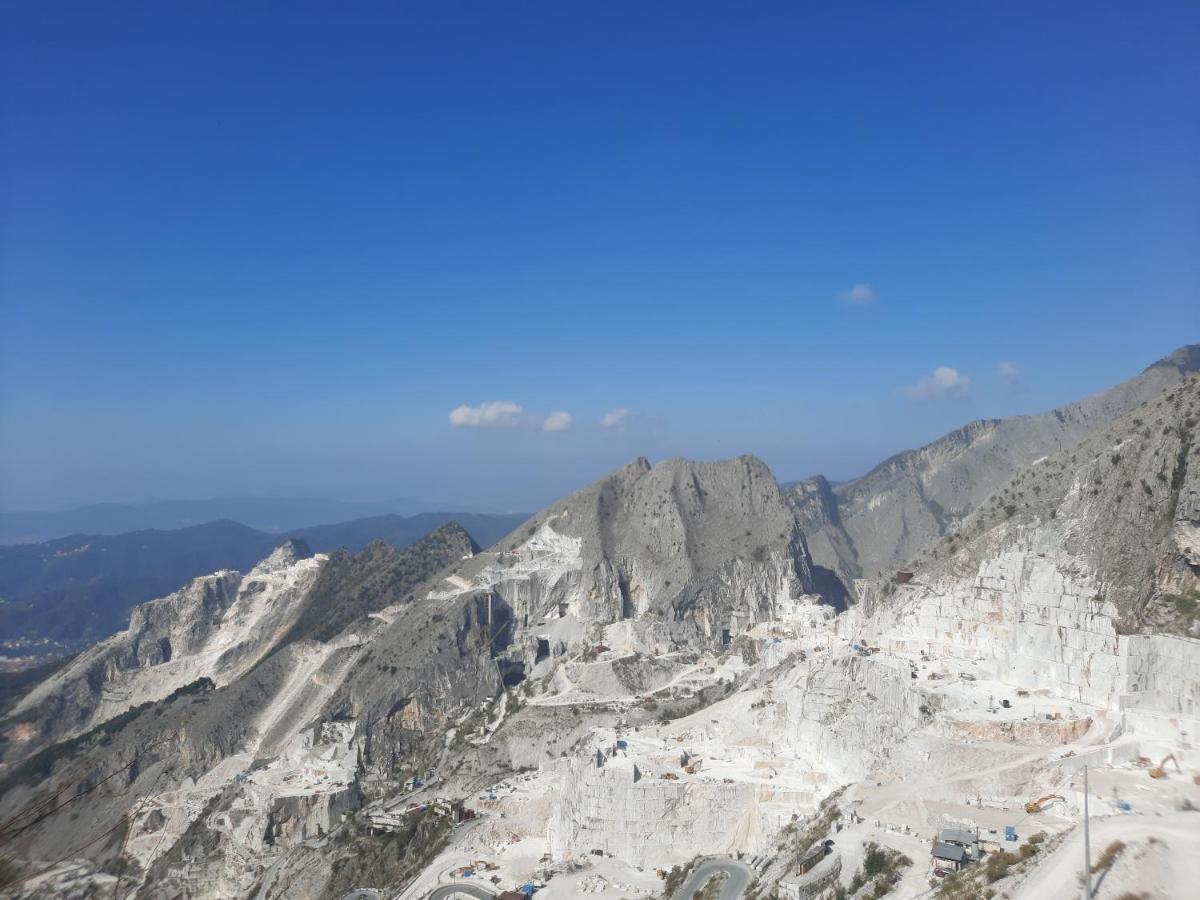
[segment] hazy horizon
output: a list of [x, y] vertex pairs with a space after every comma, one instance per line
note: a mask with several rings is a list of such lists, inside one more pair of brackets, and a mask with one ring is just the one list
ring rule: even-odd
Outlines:
[[[50, 512], [67, 511], [81, 507], [107, 504], [137, 506], [176, 502], [205, 502], [251, 500], [294, 502], [307, 501], [329, 502], [364, 507], [376, 506], [407, 515], [423, 512], [445, 511], [495, 513], [532, 513], [641, 456], [656, 462], [673, 456], [694, 459], [721, 459], [744, 455], [758, 456], [764, 459], [781, 482], [790, 482], [821, 474], [833, 482], [848, 481], [863, 475], [894, 454], [918, 448], [971, 421], [1003, 417], [984, 412], [957, 423], [910, 446], [896, 447], [875, 459], [863, 469], [842, 474], [833, 474], [840, 471], [836, 466], [826, 471], [817, 470], [792, 473], [781, 470], [762, 454], [736, 451], [721, 455], [705, 457], [684, 453], [658, 455], [635, 453], [589, 475], [585, 473], [582, 480], [524, 504], [519, 502], [484, 504], [470, 498], [441, 499], [365, 491], [357, 493], [308, 493], [300, 486], [268, 486], [260, 492], [228, 493], [120, 498], [104, 498], [38, 509], [1, 506], [0, 512]], [[1145, 365], [1117, 381], [1097, 386], [1083, 394], [1055, 403], [1056, 407], [1082, 399], [1140, 374]], [[1004, 415], [1023, 415], [1044, 412], [1053, 407], [1017, 409]], [[972, 407], [968, 396], [961, 398], [960, 410]], [[1146, 364], [1149, 365], [1169, 355], [1176, 347]]]

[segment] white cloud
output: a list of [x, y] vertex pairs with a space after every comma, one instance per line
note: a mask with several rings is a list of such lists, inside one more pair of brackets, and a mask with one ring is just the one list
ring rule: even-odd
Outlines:
[[864, 283], [856, 283], [852, 288], [838, 293], [838, 299], [845, 304], [849, 305], [860, 306], [872, 303], [878, 298], [878, 294], [870, 284]]
[[602, 417], [600, 424], [602, 428], [612, 428], [620, 426], [631, 412], [627, 409], [618, 407], [611, 410]]
[[972, 382], [970, 377], [951, 367], [939, 366], [929, 375], [923, 377], [907, 391], [910, 397], [917, 399], [961, 398], [969, 395]]
[[573, 418], [569, 412], [563, 411], [554, 411], [544, 420], [541, 426], [541, 431], [552, 432], [557, 432], [567, 430], [573, 422]]
[[449, 412], [449, 420], [452, 426], [459, 427], [492, 428], [512, 428], [518, 424], [518, 418], [524, 410], [519, 404], [506, 401], [483, 402], [477, 406], [461, 405]]
[[1010, 361], [1003, 361], [998, 366], [996, 371], [999, 378], [1008, 383], [1013, 383], [1019, 380], [1023, 374], [1023, 370], [1017, 365]]

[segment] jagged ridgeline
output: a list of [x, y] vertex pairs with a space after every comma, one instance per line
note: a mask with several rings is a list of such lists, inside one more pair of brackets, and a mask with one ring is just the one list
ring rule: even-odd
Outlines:
[[28, 693], [4, 719], [4, 760], [10, 763], [54, 741], [80, 734], [134, 707], [158, 700], [201, 677], [224, 687], [293, 642], [308, 638], [323, 642], [382, 608], [414, 600], [414, 591], [432, 575], [475, 551], [472, 540], [458, 524], [444, 525], [402, 551], [378, 541], [357, 554], [337, 550], [332, 556], [314, 555], [302, 539], [288, 539], [244, 576], [230, 570], [197, 579], [173, 595], [136, 607], [128, 629], [90, 648]]
[[[524, 527], [499, 545], [500, 562], [539, 535], [558, 543], [557, 550], [579, 573], [579, 584], [564, 582], [556, 592], [545, 596], [514, 594], [523, 629], [525, 616], [557, 619], [556, 603], [567, 600], [564, 618], [607, 624], [624, 620], [664, 638], [720, 640], [732, 621], [750, 622], [769, 612], [769, 604], [778, 596], [795, 597], [812, 591], [808, 553], [796, 521], [768, 467], [751, 456], [722, 462], [702, 463], [673, 458], [652, 467], [646, 459], [637, 460], [537, 515]], [[752, 573], [756, 580], [749, 586], [741, 576]], [[562, 637], [574, 637], [568, 628]]]
[[358, 554], [338, 550], [331, 555], [306, 598], [305, 608], [285, 637], [285, 641], [310, 638], [320, 641], [329, 641], [353, 622], [394, 604], [414, 601], [415, 590], [434, 573], [454, 562], [470, 556], [479, 549], [466, 531], [454, 522], [440, 527], [410, 547], [400, 550], [381, 540], [374, 541]]
[[0, 633], [9, 639], [21, 638], [36, 647], [44, 638], [74, 649], [109, 636], [126, 626], [133, 606], [175, 592], [194, 578], [222, 570], [248, 571], [287, 536], [297, 537], [318, 553], [342, 548], [359, 551], [373, 540], [383, 540], [394, 547], [405, 548], [448, 521], [464, 528], [482, 545], [492, 544], [525, 519], [520, 515], [426, 513], [409, 517], [386, 515], [297, 529], [285, 534], [267, 533], [226, 519], [172, 530], [145, 530], [112, 535], [82, 533], [39, 543], [0, 546]]
[[953, 532], [974, 509], [1034, 461], [1074, 446], [1099, 428], [1103, 428], [1200, 370], [1200, 345], [1188, 345], [1157, 362], [1136, 377], [1079, 402], [1040, 414], [973, 422], [919, 449], [896, 454], [860, 478], [834, 485], [820, 476], [785, 486], [795, 504], [818, 571], [833, 573], [853, 595], [855, 579], [889, 575], [942, 535]]
[[948, 535], [923, 550], [912, 563], [925, 579], [959, 577], [973, 573], [987, 559], [1008, 548], [1035, 549], [1042, 559], [1052, 556], [1058, 568], [1089, 585], [1089, 599], [1096, 609], [1114, 610], [1120, 632], [1172, 632], [1200, 638], [1200, 619], [1187, 615], [1195, 606], [1187, 601], [1200, 582], [1200, 376], [1188, 375], [1176, 386], [1147, 401], [1069, 449], [1039, 459], [998, 490]]

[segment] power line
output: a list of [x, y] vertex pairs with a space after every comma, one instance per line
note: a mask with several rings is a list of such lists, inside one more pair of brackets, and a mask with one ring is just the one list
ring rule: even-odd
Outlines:
[[[160, 771], [147, 795], [141, 798], [133, 807], [122, 814], [114, 825], [102, 832], [94, 838], [74, 848], [48, 865], [37, 871], [24, 875], [13, 881], [0, 885], [0, 890], [6, 890], [34, 878], [38, 877], [49, 872], [62, 863], [67, 861], [79, 853], [113, 833], [124, 824], [132, 824], [154, 796], [162, 780], [164, 772]], [[155, 743], [162, 743], [165, 738]], [[118, 886], [120, 882], [120, 876], [118, 876]]]
[[115, 824], [89, 841], [76, 847], [50, 864], [37, 871], [24, 875], [13, 881], [0, 885], [0, 889], [8, 889], [49, 872], [59, 865], [75, 856], [81, 851], [93, 845], [114, 832], [127, 821], [131, 822], [141, 812], [141, 808], [149, 798], [142, 799], [134, 809], [129, 810], [122, 814]]
[[[164, 737], [141, 749], [128, 764], [111, 772], [89, 787], [77, 793], [65, 801], [46, 810], [46, 807], [72, 788], [77, 788], [85, 782], [86, 778], [70, 783], [43, 800], [38, 801], [18, 812], [0, 825], [0, 840], [10, 840], [25, 831], [84, 796], [92, 792], [116, 776], [126, 772], [138, 762], [140, 755], [168, 741], [170, 737]], [[35, 817], [21, 824], [21, 820], [31, 815]]]

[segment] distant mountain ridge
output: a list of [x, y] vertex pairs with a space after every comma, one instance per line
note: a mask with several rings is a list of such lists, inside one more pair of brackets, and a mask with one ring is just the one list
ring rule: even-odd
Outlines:
[[852, 594], [854, 579], [877, 576], [906, 563], [932, 542], [951, 531], [982, 502], [1033, 461], [1074, 446], [1100, 428], [1106, 427], [1139, 405], [1160, 396], [1192, 373], [1200, 371], [1200, 345], [1187, 345], [1146, 368], [1140, 375], [1078, 402], [1039, 414], [973, 421], [921, 448], [895, 454], [858, 479], [832, 485], [822, 475], [785, 485], [807, 539], [817, 574], [830, 573]]
[[[199, 576], [222, 570], [246, 571], [279, 544], [281, 536], [225, 519], [181, 529], [136, 531], [118, 535], [77, 535], [46, 542], [0, 547], [0, 632], [6, 640], [45, 638], [69, 646], [102, 638], [124, 627], [133, 606], [169, 594]], [[458, 523], [480, 547], [493, 544], [526, 519], [525, 515], [426, 513], [409, 517], [392, 515], [292, 530], [287, 535], [301, 538], [318, 553], [344, 548], [355, 552], [378, 540], [401, 550], [447, 523]]]
[[20, 511], [0, 512], [0, 544], [40, 542], [78, 534], [107, 535], [150, 529], [166, 530], [183, 528], [223, 519], [229, 519], [260, 530], [279, 534], [324, 523], [341, 523], [363, 518], [389, 515], [412, 516], [428, 510], [446, 509], [444, 505], [399, 498], [379, 502], [361, 503], [315, 498], [230, 497], [201, 500], [167, 500], [141, 504], [102, 503], [59, 511]]

